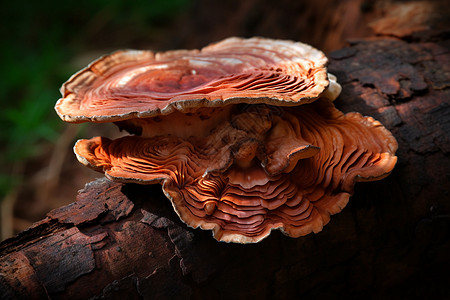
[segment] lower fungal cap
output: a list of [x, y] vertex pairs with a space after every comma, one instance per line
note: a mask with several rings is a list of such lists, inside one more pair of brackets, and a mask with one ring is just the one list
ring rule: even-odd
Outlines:
[[[113, 140], [97, 138], [79, 141], [74, 149], [81, 162], [94, 169], [103, 171], [108, 177], [119, 181], [145, 183], [161, 183], [181, 219], [191, 227], [212, 230], [216, 240], [244, 243], [257, 242], [269, 235], [272, 229], [279, 229], [289, 236], [296, 237], [319, 231], [329, 222], [331, 214], [339, 213], [347, 203], [356, 181], [381, 179], [390, 173], [396, 162], [396, 141], [388, 131], [372, 118], [355, 113], [343, 114], [336, 109], [329, 100], [322, 99], [310, 104], [281, 110], [265, 106], [261, 108], [251, 107], [248, 111], [234, 110], [228, 117], [228, 121], [219, 123], [207, 136], [182, 138], [171, 135], [147, 137], [129, 136]], [[259, 124], [262, 120], [264, 125], [255, 129], [252, 124]], [[242, 122], [245, 117], [253, 122], [248, 123]]]

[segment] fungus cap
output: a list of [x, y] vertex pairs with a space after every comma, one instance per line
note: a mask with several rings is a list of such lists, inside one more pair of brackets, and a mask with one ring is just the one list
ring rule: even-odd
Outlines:
[[157, 53], [133, 50], [118, 51], [100, 58], [70, 78], [61, 88], [62, 97], [55, 106], [58, 115], [66, 122], [107, 122], [169, 114], [175, 110], [188, 111], [192, 108], [224, 105], [234, 103], [263, 103], [282, 106], [298, 105], [313, 101], [323, 94], [332, 100], [340, 93], [340, 87], [332, 76], [329, 82], [326, 70], [327, 57], [320, 51], [303, 43], [262, 38], [229, 38], [199, 50], [182, 50]]
[[[338, 111], [329, 100], [320, 99], [312, 103], [296, 107], [283, 108], [283, 113], [266, 118], [262, 109], [255, 116], [249, 116], [252, 112], [245, 111], [222, 124], [205, 137], [182, 138], [171, 135], [165, 135], [148, 138], [137, 136], [129, 136], [113, 140], [98, 137], [88, 140], [79, 140], [75, 146], [75, 151], [80, 162], [103, 173], [112, 180], [145, 184], [161, 183], [165, 195], [170, 199], [175, 210], [183, 222], [192, 227], [212, 230], [215, 238], [221, 241], [241, 243], [255, 243], [268, 236], [273, 229], [279, 229], [288, 236], [297, 237], [313, 232], [317, 233], [330, 221], [330, 215], [340, 212], [346, 206], [356, 181], [369, 181], [381, 179], [388, 175], [395, 165], [397, 144], [393, 136], [377, 121], [370, 117], [364, 117], [357, 113], [344, 114]], [[247, 120], [246, 126], [240, 126], [239, 118]], [[267, 122], [264, 126], [255, 129], [254, 125]]]
[[332, 215], [343, 209], [352, 193], [355, 182], [377, 180], [386, 177], [395, 167], [397, 143], [391, 133], [372, 117], [364, 117], [357, 113], [344, 114], [335, 108], [332, 102], [340, 93], [340, 86], [333, 75], [327, 73], [325, 56], [320, 51], [301, 43], [260, 38], [245, 39], [230, 38], [199, 50], [183, 50], [158, 53], [147, 51], [119, 51], [99, 59], [69, 79], [62, 87], [63, 98], [58, 101], [56, 109], [62, 119], [71, 122], [114, 122], [134, 135], [112, 140], [100, 137], [77, 141], [74, 150], [80, 162], [116, 181], [146, 184], [160, 183], [165, 194], [182, 220], [191, 227], [212, 230], [215, 238], [220, 241], [244, 243], [257, 242], [268, 236], [273, 229], [279, 229], [288, 236], [295, 237], [321, 231]]

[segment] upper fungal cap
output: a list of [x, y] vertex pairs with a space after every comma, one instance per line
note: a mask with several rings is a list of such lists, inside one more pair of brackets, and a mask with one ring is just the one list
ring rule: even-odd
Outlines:
[[58, 100], [55, 108], [59, 116], [66, 122], [107, 122], [169, 114], [175, 110], [183, 111], [206, 106], [220, 106], [231, 103], [262, 103], [285, 106], [308, 103], [318, 98], [325, 90], [332, 91], [330, 98], [336, 97], [336, 83], [328, 90], [329, 82], [326, 70], [327, 59], [322, 52], [308, 45], [298, 42], [260, 38], [245, 39], [233, 37], [208, 46], [200, 50], [181, 50], [156, 53], [149, 51], [128, 50], [118, 51], [100, 58], [72, 76], [61, 88], [62, 98]]

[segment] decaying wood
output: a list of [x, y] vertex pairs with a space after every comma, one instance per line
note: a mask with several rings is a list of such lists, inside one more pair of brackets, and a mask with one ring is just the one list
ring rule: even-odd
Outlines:
[[54, 299], [119, 298], [138, 299], [193, 298], [197, 299], [226, 298], [247, 298], [264, 299], [296, 297], [337, 298], [341, 296], [378, 298], [443, 297], [449, 293], [450, 243], [450, 107], [450, 53], [448, 36], [441, 35], [434, 39], [411, 42], [387, 39], [353, 41], [350, 47], [332, 53], [329, 69], [343, 86], [343, 93], [335, 103], [343, 112], [356, 111], [378, 118], [399, 141], [398, 165], [389, 177], [379, 182], [358, 184], [348, 206], [329, 223], [320, 234], [293, 239], [276, 232], [258, 244], [243, 245], [220, 243], [214, 240], [209, 232], [187, 228], [179, 219], [158, 187], [116, 183], [103, 179], [90, 183], [79, 194], [75, 203], [49, 212], [46, 218], [14, 238], [4, 241], [0, 246], [0, 294], [5, 298], [39, 299], [48, 297]]

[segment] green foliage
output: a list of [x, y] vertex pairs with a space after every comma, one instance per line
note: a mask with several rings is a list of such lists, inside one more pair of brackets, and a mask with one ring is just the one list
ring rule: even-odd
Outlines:
[[23, 1], [17, 0], [3, 3], [0, 12], [0, 37], [2, 42], [0, 52], [0, 198], [18, 181], [9, 174], [14, 163], [32, 158], [40, 153], [42, 142], [56, 142], [63, 125], [52, 108], [59, 97], [59, 87], [75, 70], [68, 64], [76, 56], [91, 50], [131, 47], [140, 40], [150, 40], [152, 31], [156, 28], [165, 26], [174, 16], [187, 6], [189, 0], [136, 0], [132, 1], [106, 0], [54, 1], [49, 0], [35, 1]]

